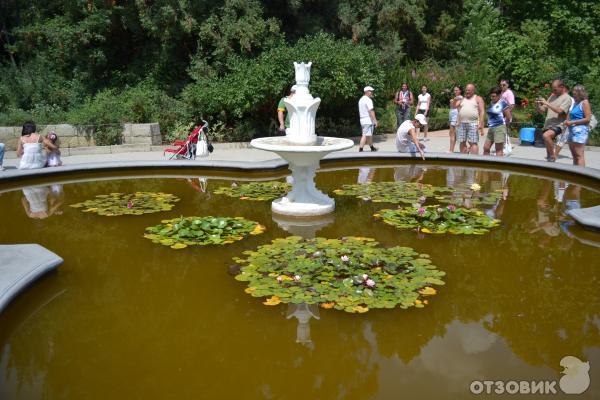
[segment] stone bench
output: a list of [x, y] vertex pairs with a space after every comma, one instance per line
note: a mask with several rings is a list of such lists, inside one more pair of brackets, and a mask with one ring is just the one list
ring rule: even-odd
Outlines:
[[63, 263], [63, 259], [38, 244], [21, 244], [17, 245], [0, 245], [0, 313], [20, 293], [36, 280], [46, 273], [55, 269]]

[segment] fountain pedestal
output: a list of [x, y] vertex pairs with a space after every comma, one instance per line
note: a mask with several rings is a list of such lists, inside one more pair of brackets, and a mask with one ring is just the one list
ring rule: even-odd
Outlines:
[[294, 63], [297, 89], [295, 95], [283, 101], [290, 116], [290, 127], [286, 131], [286, 137], [270, 137], [251, 140], [251, 146], [263, 150], [274, 152], [287, 161], [293, 177], [292, 190], [285, 196], [272, 202], [272, 211], [283, 215], [301, 217], [322, 215], [333, 212], [335, 208], [335, 201], [317, 189], [314, 182], [314, 178], [321, 159], [330, 152], [343, 150], [354, 146], [353, 140], [330, 137], [323, 137], [315, 135], [315, 126], [316, 112], [321, 100], [310, 95], [308, 88], [310, 77], [310, 70], [312, 63]]
[[290, 216], [302, 217], [323, 215], [335, 211], [335, 201], [315, 187], [314, 178], [321, 159], [330, 152], [343, 150], [354, 146], [353, 140], [329, 137], [318, 137], [315, 145], [296, 145], [289, 142], [286, 137], [269, 137], [251, 140], [251, 145], [256, 148], [274, 152], [287, 161], [293, 177], [292, 190], [285, 196], [272, 202], [272, 211], [279, 214]]

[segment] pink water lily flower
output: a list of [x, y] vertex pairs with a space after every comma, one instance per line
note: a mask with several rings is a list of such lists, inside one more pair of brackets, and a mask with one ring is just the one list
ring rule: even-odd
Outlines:
[[366, 281], [366, 285], [370, 288], [374, 287], [376, 283], [375, 282], [375, 281], [371, 279], [367, 279]]
[[426, 201], [426, 197], [425, 196], [421, 196], [419, 199], [420, 202], [422, 203]]
[[277, 278], [277, 282], [280, 283], [282, 283], [283, 279], [281, 276], [278, 276]]
[[426, 211], [426, 209], [422, 207], [418, 208], [417, 212], [421, 215], [423, 215]]
[[456, 206], [452, 205], [448, 205], [447, 208], [448, 210], [452, 212], [456, 210]]
[[343, 255], [342, 257], [341, 255], [341, 261], [345, 263], [349, 262], [350, 259], [349, 258], [347, 255]]
[[133, 208], [134, 205], [133, 202], [129, 201], [127, 204], [127, 208], [129, 209]]

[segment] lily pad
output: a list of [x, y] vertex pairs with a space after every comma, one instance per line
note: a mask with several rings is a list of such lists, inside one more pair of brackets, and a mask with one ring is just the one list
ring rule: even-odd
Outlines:
[[372, 238], [350, 237], [339, 239], [327, 239], [323, 238], [305, 239], [295, 236], [273, 240], [270, 244], [260, 246], [256, 250], [244, 252], [245, 257], [233, 258], [241, 269], [236, 279], [247, 283], [246, 293], [254, 297], [266, 298], [263, 304], [296, 303], [320, 304], [322, 308], [333, 308], [352, 313], [363, 313], [375, 308], [395, 308], [422, 307], [424, 298], [438, 293], [430, 286], [445, 284], [441, 279], [445, 274], [432, 265], [428, 255], [420, 254], [408, 247], [383, 247]]
[[428, 184], [398, 181], [396, 182], [374, 182], [363, 184], [353, 184], [343, 185], [342, 188], [334, 190], [335, 194], [341, 196], [353, 196], [363, 200], [378, 202], [392, 203], [396, 204], [401, 203], [409, 204], [422, 203], [428, 198], [439, 196], [443, 196], [453, 191], [453, 189], [445, 187], [439, 187]]
[[446, 233], [455, 234], [483, 234], [488, 232], [492, 228], [499, 226], [500, 220], [491, 218], [483, 212], [477, 209], [462, 208], [458, 208], [453, 205], [442, 207], [435, 205], [430, 206], [416, 207], [412, 206], [395, 209], [385, 209], [378, 212], [374, 217], [380, 219], [385, 223], [400, 229], [414, 229], [421, 232], [431, 234], [442, 234]]
[[174, 207], [174, 203], [180, 200], [177, 196], [171, 194], [159, 192], [137, 192], [128, 194], [120, 193], [111, 193], [107, 195], [98, 195], [93, 199], [87, 200], [83, 202], [70, 205], [75, 208], [81, 208], [83, 212], [90, 212], [105, 216], [136, 215], [140, 215], [165, 211], [169, 211]]
[[470, 186], [460, 186], [455, 188], [412, 182], [395, 181], [393, 182], [374, 182], [363, 184], [353, 184], [343, 185], [342, 188], [334, 190], [334, 194], [341, 196], [353, 196], [365, 201], [380, 202], [398, 204], [424, 204], [428, 202], [462, 205], [466, 207], [473, 207], [481, 205], [492, 205], [496, 203], [502, 195], [501, 191], [496, 191], [488, 193], [481, 191], [481, 186], [474, 184]]
[[256, 235], [264, 233], [265, 227], [254, 221], [247, 220], [241, 217], [229, 218], [231, 217], [217, 217], [207, 216], [205, 217], [181, 217], [173, 219], [161, 221], [161, 224], [146, 228], [146, 233], [143, 235], [155, 243], [171, 247], [173, 249], [182, 249], [192, 245], [221, 245], [233, 243], [242, 239], [248, 235]]
[[241, 184], [240, 185], [234, 184], [228, 187], [220, 187], [213, 192], [216, 194], [220, 194], [243, 200], [258, 201], [269, 201], [283, 196], [291, 189], [291, 185], [287, 183], [278, 181], [269, 181], [265, 182], [253, 182]]

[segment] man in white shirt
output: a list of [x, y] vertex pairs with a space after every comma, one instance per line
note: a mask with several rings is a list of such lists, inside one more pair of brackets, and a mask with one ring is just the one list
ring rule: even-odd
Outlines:
[[410, 153], [414, 155], [418, 152], [423, 160], [425, 159], [424, 152], [425, 146], [419, 142], [416, 130], [421, 128], [427, 125], [427, 120], [423, 114], [417, 114], [413, 120], [404, 121], [397, 130], [396, 141], [396, 146], [398, 151], [404, 153]]
[[364, 145], [368, 143], [372, 151], [377, 151], [377, 148], [373, 146], [373, 130], [378, 126], [378, 122], [375, 116], [373, 101], [372, 100], [374, 88], [370, 86], [366, 86], [364, 89], [364, 94], [359, 101], [358, 105], [360, 120], [362, 135], [359, 146], [359, 152], [362, 152]]

